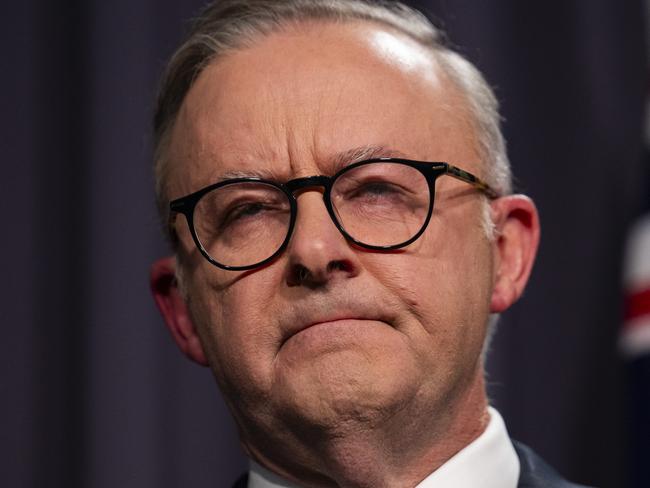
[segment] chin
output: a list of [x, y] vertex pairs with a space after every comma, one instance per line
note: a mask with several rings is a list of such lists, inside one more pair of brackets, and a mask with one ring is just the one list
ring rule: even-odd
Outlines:
[[349, 348], [316, 355], [307, 362], [296, 364], [279, 375], [278, 387], [274, 393], [279, 411], [288, 422], [306, 427], [316, 428], [334, 435], [342, 435], [341, 430], [352, 429], [362, 424], [366, 426], [380, 424], [400, 410], [413, 399], [419, 389], [417, 369], [413, 361], [396, 354], [387, 357], [385, 353], [366, 348]]

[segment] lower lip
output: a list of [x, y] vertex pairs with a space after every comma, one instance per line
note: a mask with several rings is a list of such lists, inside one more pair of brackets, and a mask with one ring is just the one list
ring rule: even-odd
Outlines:
[[315, 323], [301, 330], [289, 338], [290, 341], [298, 341], [301, 343], [326, 341], [327, 343], [340, 342], [348, 342], [352, 340], [367, 339], [369, 334], [382, 330], [379, 327], [386, 324], [376, 320], [353, 318], [347, 318]]
[[317, 322], [308, 326], [300, 331], [299, 333], [301, 333], [309, 330], [315, 328], [327, 327], [328, 328], [353, 328], [366, 325], [373, 323], [378, 323], [374, 320], [367, 319], [361, 318], [345, 318], [343, 319], [338, 319], [329, 321]]
[[352, 317], [350, 318], [344, 318], [325, 321], [320, 322], [316, 322], [305, 328], [306, 329], [310, 327], [322, 325], [336, 324], [341, 323], [347, 323], [354, 322], [367, 321], [370, 319], [360, 318], [356, 318]]

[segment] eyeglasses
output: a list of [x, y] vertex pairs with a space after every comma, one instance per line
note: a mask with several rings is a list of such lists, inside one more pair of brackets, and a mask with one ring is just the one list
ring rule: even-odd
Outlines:
[[431, 218], [437, 177], [447, 175], [468, 183], [490, 198], [497, 198], [499, 194], [487, 184], [469, 172], [443, 162], [425, 162], [394, 158], [375, 158], [351, 164], [332, 176], [310, 176], [279, 183], [258, 178], [235, 178], [219, 182], [171, 202], [170, 225], [173, 229], [175, 213], [185, 215], [192, 237], [199, 250], [208, 261], [219, 268], [236, 271], [252, 269], [264, 265], [279, 255], [288, 245], [296, 222], [297, 204], [295, 193], [308, 188], [324, 187], [323, 199], [326, 209], [337, 228], [347, 240], [362, 248], [374, 250], [395, 250], [411, 244], [423, 234]]

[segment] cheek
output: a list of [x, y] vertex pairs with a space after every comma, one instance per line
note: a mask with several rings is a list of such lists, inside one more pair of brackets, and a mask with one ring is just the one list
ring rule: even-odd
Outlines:
[[203, 283], [210, 283], [192, 296], [191, 309], [193, 318], [201, 333], [202, 342], [208, 351], [209, 359], [216, 377], [222, 386], [231, 385], [256, 385], [256, 392], [268, 382], [271, 367], [280, 339], [280, 331], [272, 319], [277, 316], [274, 310], [270, 283], [256, 278], [261, 276], [248, 275], [224, 286], [219, 273], [213, 273]]
[[491, 248], [478, 226], [474, 229], [465, 229], [449, 225], [445, 232], [428, 232], [419, 240], [400, 254], [380, 255], [370, 255], [366, 258], [367, 268], [388, 292], [395, 297], [404, 311], [397, 326], [409, 336], [413, 347], [425, 361], [440, 361], [444, 356], [448, 362], [465, 355], [469, 350], [479, 355], [484, 336], [491, 291]]

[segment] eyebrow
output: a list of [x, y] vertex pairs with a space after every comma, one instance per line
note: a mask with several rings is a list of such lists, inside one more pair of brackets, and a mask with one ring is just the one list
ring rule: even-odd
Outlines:
[[[365, 145], [339, 152], [326, 160], [328, 166], [331, 170], [333, 174], [347, 166], [360, 161], [376, 158], [391, 157], [406, 158], [407, 156], [401, 151], [380, 145]], [[236, 178], [246, 178], [255, 177], [272, 181], [281, 181], [274, 171], [264, 168], [258, 168], [260, 169], [236, 170], [227, 171], [219, 175], [217, 182]]]
[[262, 168], [258, 169], [250, 169], [245, 171], [239, 170], [235, 170], [227, 171], [219, 175], [217, 181], [224, 181], [229, 179], [242, 178], [249, 178], [254, 177], [272, 181], [277, 181], [277, 175], [273, 171]]
[[388, 157], [406, 158], [406, 155], [400, 151], [395, 149], [380, 145], [366, 145], [340, 152], [335, 155], [331, 160], [331, 165], [335, 173], [347, 166], [354, 163], [365, 160], [370, 159]]

